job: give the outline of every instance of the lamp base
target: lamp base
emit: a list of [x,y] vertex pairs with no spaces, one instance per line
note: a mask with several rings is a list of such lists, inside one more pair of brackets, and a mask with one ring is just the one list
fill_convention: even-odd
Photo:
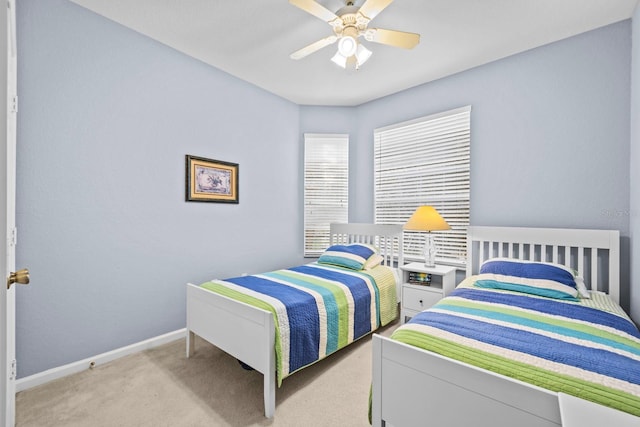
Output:
[[425,246],[424,251],[425,263],[425,267],[430,268],[435,267],[435,258],[437,251],[435,242],[434,237],[430,232],[427,232],[425,236]]

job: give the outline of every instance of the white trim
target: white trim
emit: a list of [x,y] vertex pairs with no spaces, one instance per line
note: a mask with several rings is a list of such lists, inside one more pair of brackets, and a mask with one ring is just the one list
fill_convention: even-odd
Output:
[[389,130],[394,130],[400,127],[408,126],[430,120],[433,120],[461,113],[467,112],[471,112],[471,105],[461,107],[450,110],[412,119],[402,122],[393,124],[378,128],[374,129],[374,132],[381,132]]
[[186,336],[186,327],[169,333],[152,338],[91,357],[65,365],[47,370],[33,375],[16,380],[16,392],[23,391],[75,373],[81,372],[87,369],[104,364],[128,355],[136,353],[175,341]]
[[307,138],[329,139],[347,139],[349,138],[349,134],[332,133],[328,134],[322,133],[304,133],[304,137]]

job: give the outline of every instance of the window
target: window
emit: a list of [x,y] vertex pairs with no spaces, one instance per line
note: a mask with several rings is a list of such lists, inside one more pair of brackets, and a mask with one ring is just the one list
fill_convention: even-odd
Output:
[[[450,231],[433,232],[439,252],[437,262],[463,266],[466,258],[466,235],[469,222],[470,192],[470,116],[471,106],[457,109],[374,130],[374,171],[375,175],[374,216],[376,223],[395,224],[404,224],[419,205],[432,205],[452,227]],[[405,259],[423,260],[424,234],[419,232],[405,232]]]
[[305,134],[304,163],[304,257],[317,257],[329,246],[329,224],[333,222],[348,223],[348,161],[349,145],[348,135],[340,134]]

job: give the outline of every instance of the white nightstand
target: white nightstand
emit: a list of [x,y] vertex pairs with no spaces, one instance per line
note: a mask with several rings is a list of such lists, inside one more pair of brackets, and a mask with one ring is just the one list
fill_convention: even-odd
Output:
[[[402,271],[401,314],[401,323],[405,323],[407,319],[437,303],[441,299],[455,289],[455,278],[456,268],[448,266],[425,267],[423,262],[415,262],[399,267]],[[413,283],[410,279],[414,273],[431,275],[431,280],[429,285]]]

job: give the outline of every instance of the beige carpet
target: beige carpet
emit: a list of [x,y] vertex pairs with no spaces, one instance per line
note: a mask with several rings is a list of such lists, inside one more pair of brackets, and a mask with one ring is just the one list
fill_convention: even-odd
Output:
[[[122,358],[113,362],[18,393],[16,397],[16,423],[17,427],[76,426],[337,426],[368,426],[367,412],[371,372],[371,336],[368,336],[286,379],[276,393],[276,412],[273,420],[264,419],[262,374],[242,369],[235,359],[200,338],[196,339],[196,355],[186,360],[184,339],[156,348]],[[395,323],[378,332],[387,336],[399,325]]]

